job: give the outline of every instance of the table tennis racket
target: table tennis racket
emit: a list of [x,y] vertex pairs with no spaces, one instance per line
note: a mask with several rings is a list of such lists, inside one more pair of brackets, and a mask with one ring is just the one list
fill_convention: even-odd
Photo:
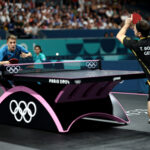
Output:
[[141,21],[142,18],[140,14],[134,12],[133,14],[132,12],[132,23],[135,24],[136,24],[140,21]]
[[13,58],[9,60],[10,64],[16,64],[20,61],[16,58]]

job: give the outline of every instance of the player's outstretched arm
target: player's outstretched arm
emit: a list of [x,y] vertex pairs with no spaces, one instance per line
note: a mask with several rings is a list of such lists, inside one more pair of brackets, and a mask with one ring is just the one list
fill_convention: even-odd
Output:
[[25,53],[22,52],[20,55],[20,57],[24,58],[31,57],[32,56],[31,52]]
[[126,36],[126,32],[129,27],[130,27],[132,20],[132,18],[127,18],[125,22],[125,23],[116,36],[117,39],[122,43],[123,43],[123,40]]
[[0,61],[0,65],[10,64],[10,62],[8,61]]

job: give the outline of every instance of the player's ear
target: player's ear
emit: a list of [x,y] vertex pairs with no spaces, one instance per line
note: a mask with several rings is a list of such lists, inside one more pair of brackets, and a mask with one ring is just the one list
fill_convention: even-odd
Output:
[[142,36],[141,32],[138,32],[138,37],[142,37]]

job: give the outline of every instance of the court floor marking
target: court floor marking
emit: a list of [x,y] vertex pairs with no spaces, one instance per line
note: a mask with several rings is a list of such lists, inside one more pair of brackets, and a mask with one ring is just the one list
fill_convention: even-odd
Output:
[[4,142],[0,141],[0,149],[5,150],[11,150],[9,149],[14,150],[38,150],[40,149],[31,148],[26,146],[16,145],[18,144],[13,144],[6,142]]

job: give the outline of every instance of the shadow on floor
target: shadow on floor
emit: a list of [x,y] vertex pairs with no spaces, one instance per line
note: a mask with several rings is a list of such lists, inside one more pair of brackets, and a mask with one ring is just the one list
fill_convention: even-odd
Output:
[[86,120],[82,120],[75,125],[69,133],[65,134],[55,133],[54,132],[35,130],[22,128],[3,125],[0,125],[0,141],[17,145],[26,146],[24,147],[36,149],[46,150],[50,149],[51,150],[76,150],[74,149],[83,150],[104,150],[102,149],[109,150],[131,150],[129,149],[134,150],[134,149],[138,150],[145,149],[149,149],[149,145],[150,133],[144,132],[135,131],[131,130],[118,128],[115,124],[96,122],[90,122]]

